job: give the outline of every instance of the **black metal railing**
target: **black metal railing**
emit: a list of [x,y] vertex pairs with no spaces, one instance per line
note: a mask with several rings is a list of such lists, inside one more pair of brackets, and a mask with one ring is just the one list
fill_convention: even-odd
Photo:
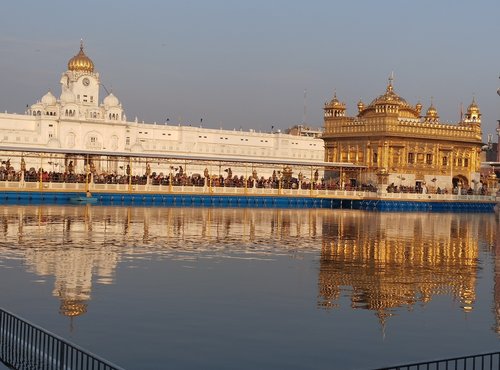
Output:
[[480,354],[467,356],[423,362],[401,365],[380,368],[376,370],[446,370],[483,370],[500,369],[500,352],[494,352],[492,353]]
[[121,368],[67,341],[0,308],[0,360],[6,365],[14,369],[71,370],[120,370]]

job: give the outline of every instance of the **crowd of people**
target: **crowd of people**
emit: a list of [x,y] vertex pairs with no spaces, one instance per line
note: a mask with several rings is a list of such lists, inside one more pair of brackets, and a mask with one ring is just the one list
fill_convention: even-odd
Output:
[[451,194],[458,195],[456,194],[467,195],[487,195],[487,190],[485,185],[481,182],[478,187],[474,189],[470,187],[464,187],[456,185],[450,190],[447,188],[441,188],[439,187],[430,189],[425,185],[411,186],[407,186],[403,185],[397,186],[392,183],[386,188],[388,193],[415,193],[424,194],[428,193],[443,194]]
[[363,184],[356,186],[346,184],[342,186],[338,180],[326,180],[320,177],[317,170],[313,175],[313,179],[308,179],[300,173],[294,178],[290,173],[275,171],[268,177],[260,176],[254,171],[249,177],[233,175],[231,168],[226,169],[224,175],[209,175],[207,168],[202,175],[198,174],[188,175],[180,166],[175,169],[175,173],[169,174],[152,172],[148,166],[143,175],[132,175],[128,165],[123,174],[101,172],[97,172],[93,166],[85,173],[76,173],[70,161],[66,172],[48,171],[33,168],[16,171],[9,163],[5,163],[0,169],[0,181],[15,181],[36,182],[41,181],[47,183],[75,183],[116,184],[178,186],[185,186],[236,187],[282,189],[316,189],[341,190],[378,191],[374,184]]
[[[0,169],[0,181],[15,181],[36,182],[40,181],[48,183],[80,183],[109,184],[120,184],[164,186],[229,187],[249,188],[290,189],[344,190],[352,190],[372,192],[377,192],[377,187],[373,184],[361,184],[357,185],[341,184],[339,180],[319,178],[318,170],[314,172],[313,179],[307,179],[300,173],[294,178],[291,173],[276,171],[269,177],[260,176],[254,171],[249,177],[233,175],[231,168],[225,170],[226,174],[210,175],[207,168],[202,175],[198,174],[188,175],[181,166],[175,168],[175,173],[152,172],[148,164],[144,175],[132,175],[128,164],[123,174],[100,172],[95,171],[95,167],[91,165],[89,171],[85,173],[76,173],[71,161],[65,172],[38,170],[34,168],[26,170],[21,162],[21,170],[17,171],[10,165],[10,160],[2,162]],[[437,187],[428,188],[425,184],[416,186],[396,185],[392,182],[385,190],[390,193],[420,193],[455,194],[470,195],[474,194],[485,195],[488,191],[482,182],[476,189],[456,186],[450,189]]]

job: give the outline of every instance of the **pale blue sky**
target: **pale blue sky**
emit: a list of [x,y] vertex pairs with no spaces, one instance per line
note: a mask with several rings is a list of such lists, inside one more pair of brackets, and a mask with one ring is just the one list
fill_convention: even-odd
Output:
[[386,1],[200,0],[167,1],[95,0],[77,2],[65,0],[39,1],[16,0],[3,3],[0,27],[0,110],[19,113],[50,90],[58,97],[60,92],[59,80],[70,58],[78,52],[80,39],[84,39],[86,53],[92,59],[104,85],[113,91],[123,104],[128,118],[136,117],[147,122],[163,122],[168,116],[171,123],[183,122],[197,125],[202,117],[204,127],[216,127],[270,130],[271,126],[284,129],[303,120],[304,92],[306,88],[306,123],[318,127],[322,125],[322,106],[336,91],[339,98],[347,104],[349,114],[356,114],[356,105],[360,97],[366,104],[385,91],[388,76],[394,70],[396,92],[413,105],[420,99],[426,111],[432,98],[443,121],[458,121],[461,102],[466,109],[474,95],[482,113],[484,134],[495,133],[496,120],[500,118],[500,98],[495,92],[500,86],[500,1],[423,0],[419,1]]

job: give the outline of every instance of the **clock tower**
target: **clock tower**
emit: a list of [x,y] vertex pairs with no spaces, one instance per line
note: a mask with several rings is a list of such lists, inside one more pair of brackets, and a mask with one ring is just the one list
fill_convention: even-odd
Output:
[[79,53],[68,61],[68,70],[63,73],[60,81],[62,90],[61,97],[61,101],[78,105],[80,113],[86,115],[90,111],[97,109],[99,104],[99,91],[100,83],[99,74],[94,71],[94,65],[92,61],[84,52],[83,42],[81,42]]

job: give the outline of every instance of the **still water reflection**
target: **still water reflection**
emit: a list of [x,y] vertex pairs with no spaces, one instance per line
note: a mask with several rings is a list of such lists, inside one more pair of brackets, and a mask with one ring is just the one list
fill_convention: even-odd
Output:
[[4,293],[3,306],[127,368],[134,369],[159,369],[169,363],[175,368],[368,368],[403,362],[497,350],[500,324],[500,266],[496,261],[498,223],[494,214],[434,214],[374,213],[358,211],[307,209],[156,208],[28,206],[4,206],[0,212],[0,285]]

